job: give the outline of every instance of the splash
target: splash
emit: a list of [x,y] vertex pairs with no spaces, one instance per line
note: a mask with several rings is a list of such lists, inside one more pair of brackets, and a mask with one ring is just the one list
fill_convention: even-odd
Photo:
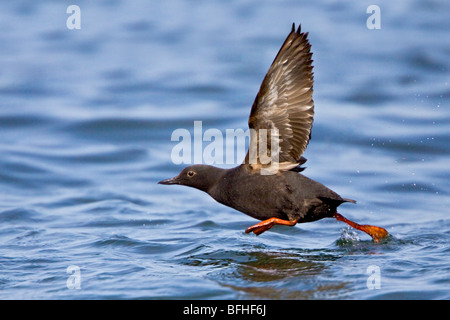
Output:
[[358,242],[362,241],[361,240],[358,234],[350,227],[347,227],[343,229],[339,238],[336,242],[337,245],[341,246],[351,244]]

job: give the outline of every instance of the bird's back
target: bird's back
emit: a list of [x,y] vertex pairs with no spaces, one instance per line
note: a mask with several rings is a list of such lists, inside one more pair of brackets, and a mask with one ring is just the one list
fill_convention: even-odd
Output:
[[281,171],[273,175],[262,175],[256,172],[246,165],[241,165],[226,172],[217,183],[208,193],[219,202],[257,219],[264,220],[274,217],[287,220],[297,219],[299,222],[314,221],[334,214],[337,206],[346,201],[333,191],[321,184],[299,173],[291,171]]

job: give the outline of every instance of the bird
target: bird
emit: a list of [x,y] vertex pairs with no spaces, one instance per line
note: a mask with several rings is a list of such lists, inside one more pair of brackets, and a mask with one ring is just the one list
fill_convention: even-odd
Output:
[[[298,223],[312,222],[325,218],[334,218],[370,235],[375,243],[388,236],[386,229],[371,225],[362,225],[347,219],[336,211],[342,203],[357,203],[352,199],[344,198],[321,183],[309,178],[302,174],[306,160],[303,155],[310,141],[314,116],[312,51],[307,32],[301,32],[301,25],[296,28],[293,22],[291,31],[285,40],[265,76],[252,106],[248,121],[249,129],[252,130],[247,154],[243,162],[234,168],[224,169],[204,164],[194,164],[183,169],[177,176],[157,182],[164,185],[181,185],[195,188],[207,193],[218,202],[262,221],[247,228],[244,232],[259,235],[269,230],[275,225],[294,226]],[[261,146],[264,142],[267,148],[266,153],[261,152]]]

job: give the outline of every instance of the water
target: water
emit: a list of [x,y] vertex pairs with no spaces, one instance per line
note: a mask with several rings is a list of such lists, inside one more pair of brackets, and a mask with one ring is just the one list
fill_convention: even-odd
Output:
[[[5,1],[0,3],[0,299],[450,299],[449,260],[450,229],[449,208],[450,113],[449,103],[450,9],[447,1],[380,1],[381,30],[368,30],[366,25],[368,1],[348,1],[341,3],[324,0],[305,5],[297,1],[266,2],[262,1],[76,1],[81,9],[81,30],[69,30],[66,26],[68,2],[50,1]],[[176,175],[182,167],[171,162],[172,132],[179,127],[192,131],[195,120],[201,120],[205,129],[247,129],[247,118],[259,85],[293,22],[300,23],[309,34],[314,54],[316,114],[311,142],[304,156],[308,158],[306,175],[329,186],[344,197],[356,199],[359,203],[341,205],[340,212],[354,221],[384,226],[392,236],[376,245],[369,237],[331,219],[289,227],[275,227],[259,237],[242,232],[257,221],[215,202],[205,194],[193,189],[158,185],[157,181]]]

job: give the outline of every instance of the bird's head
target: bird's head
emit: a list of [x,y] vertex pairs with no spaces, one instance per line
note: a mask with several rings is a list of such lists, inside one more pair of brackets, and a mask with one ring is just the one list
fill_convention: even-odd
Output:
[[166,179],[158,182],[158,184],[171,185],[183,185],[191,187],[207,192],[209,188],[213,186],[220,177],[223,170],[212,166],[206,165],[193,165],[183,169],[178,175],[172,178]]

